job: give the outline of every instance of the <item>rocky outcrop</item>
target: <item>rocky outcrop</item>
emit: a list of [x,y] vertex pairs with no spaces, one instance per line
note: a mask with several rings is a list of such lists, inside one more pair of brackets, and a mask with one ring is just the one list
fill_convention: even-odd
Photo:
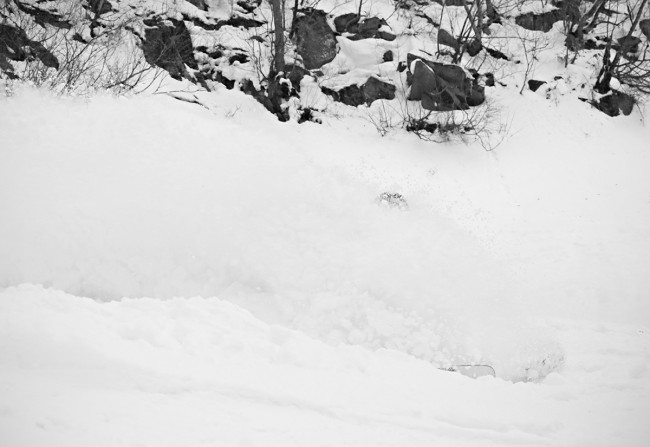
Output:
[[41,61],[47,67],[59,69],[59,62],[56,57],[39,42],[29,39],[24,30],[5,24],[0,24],[0,69],[10,77],[15,77],[12,67],[8,60],[23,61],[29,58],[35,58]]
[[364,104],[369,105],[373,102],[380,99],[385,99],[390,100],[395,98],[396,87],[391,83],[372,76],[362,85],[353,84],[337,90],[327,88],[323,88],[323,92],[329,95],[336,101],[355,107]]
[[174,79],[180,79],[187,76],[185,65],[193,69],[198,69],[198,65],[194,57],[193,46],[190,34],[183,21],[172,19],[163,19],[159,17],[144,20],[145,27],[144,38],[142,42],[142,48],[146,59],[149,64],[164,68]]
[[439,63],[426,60],[409,53],[407,61],[411,71],[409,76],[411,85],[408,100],[420,100],[423,108],[434,111],[466,110],[470,107],[481,105],[485,100],[484,87],[479,85],[475,78],[470,78],[464,69],[456,65]]
[[72,27],[71,23],[60,13],[41,7],[37,4],[33,4],[18,0],[14,0],[13,2],[18,9],[32,17],[36,23],[44,27],[46,25],[50,25],[56,28],[65,29],[71,29]]
[[294,25],[294,36],[298,54],[301,56],[305,68],[310,70],[322,67],[323,65],[332,61],[335,57],[337,52],[335,35],[327,21],[327,15],[324,11],[318,10],[303,10],[296,18]]

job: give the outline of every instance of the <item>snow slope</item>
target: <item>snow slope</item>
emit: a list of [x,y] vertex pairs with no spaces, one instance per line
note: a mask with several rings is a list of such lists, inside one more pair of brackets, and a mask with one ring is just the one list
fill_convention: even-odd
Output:
[[[322,125],[280,124],[249,98],[230,90],[196,95],[206,107],[183,103],[163,95],[130,98],[58,99],[27,89],[0,102],[0,287],[0,437],[15,445],[333,445],[645,445],[650,436],[644,417],[650,409],[650,306],[648,302],[650,251],[649,129],[640,125],[640,115],[613,120],[574,100],[550,102],[532,93],[494,92],[495,98],[511,115],[510,135],[495,152],[455,143],[435,145],[398,132],[381,139],[360,110],[343,121],[327,121]],[[475,380],[437,369],[465,361],[493,363],[499,377]],[[376,198],[385,191],[402,193],[410,205],[406,211],[381,205]]]

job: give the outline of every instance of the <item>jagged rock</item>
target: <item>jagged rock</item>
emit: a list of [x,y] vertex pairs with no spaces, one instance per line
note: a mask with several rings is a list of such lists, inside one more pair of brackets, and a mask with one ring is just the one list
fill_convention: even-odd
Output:
[[457,51],[460,49],[460,45],[456,38],[453,37],[449,32],[442,28],[439,28],[437,36],[437,41],[438,45],[444,45],[452,48]]
[[508,61],[510,61],[510,58],[502,52],[498,50],[487,47],[484,47],[487,53],[491,56],[496,59],[500,59]]
[[173,78],[180,79],[186,75],[185,65],[193,69],[198,69],[198,65],[194,57],[191,36],[184,22],[173,19],[168,19],[164,20],[159,17],[143,21],[146,26],[142,46],[145,58],[149,64],[158,66],[168,71]]
[[478,55],[483,48],[483,47],[482,43],[480,39],[472,39],[468,44],[466,48],[467,53],[471,57]]
[[303,11],[296,19],[295,26],[295,39],[298,53],[302,58],[305,68],[310,69],[320,68],[325,64],[331,62],[336,55],[336,42],[334,33],[327,22],[327,15],[324,11],[316,10]]
[[494,74],[492,73],[487,73],[484,75],[485,79],[485,86],[490,87],[496,86],[495,85],[495,81]]
[[614,91],[609,94],[602,97],[597,101],[592,101],[591,104],[601,111],[612,117],[618,116],[621,112],[626,116],[632,113],[635,102],[633,97],[625,93],[617,91]]
[[422,107],[429,110],[439,111],[462,110],[482,104],[485,99],[484,87],[480,86],[476,79],[470,79],[462,68],[456,65],[444,64],[425,60],[410,53],[407,58],[408,66],[413,68],[411,78],[411,87],[408,100],[422,100]]
[[395,98],[396,87],[392,84],[372,76],[362,85],[353,84],[342,88],[338,90],[323,88],[323,92],[334,98],[334,100],[355,107],[364,104],[369,105],[376,100],[382,99],[386,99],[390,100]]
[[335,21],[335,26],[337,30],[341,29],[345,30],[340,32],[345,32],[353,34],[347,38],[351,40],[356,41],[365,39],[374,38],[390,41],[397,39],[394,34],[379,29],[383,26],[388,24],[384,19],[376,17],[371,17],[359,20],[357,15],[353,14],[354,18],[349,14],[345,14],[347,15],[341,16],[345,19],[339,21],[339,26],[336,25],[336,18]]
[[650,19],[644,19],[639,22],[639,28],[644,35],[645,35],[646,39],[650,40]]
[[231,55],[228,59],[229,64],[233,65],[236,61],[237,62],[241,64],[247,63],[249,60],[249,56],[245,53],[236,53]]
[[392,62],[394,59],[394,55],[392,51],[390,49],[383,54],[383,62]]
[[243,28],[247,29],[252,28],[256,28],[262,26],[265,22],[260,21],[243,15],[235,14],[227,20],[223,22],[219,22],[218,27],[226,25],[232,26],[238,28]]
[[620,49],[623,54],[636,53],[642,40],[638,37],[634,36],[624,36],[616,40],[617,42],[616,49]]
[[73,28],[69,21],[59,14],[46,9],[42,9],[37,5],[18,0],[14,0],[14,4],[22,11],[32,16],[36,23],[44,27],[46,23],[52,26],[67,30]]
[[[441,5],[452,6],[458,6],[458,7],[462,6],[465,2],[465,0],[433,0],[437,3]],[[467,0],[467,4],[472,4],[471,0]]]
[[330,89],[326,87],[321,88],[324,93],[330,96],[336,101],[351,106],[356,107],[360,105],[365,103],[365,98],[363,94],[363,90],[361,86],[353,84],[337,90]]
[[539,14],[529,13],[518,16],[515,19],[516,24],[528,30],[546,32],[550,31],[555,23],[563,18],[562,12],[559,8],[554,10]]
[[261,5],[262,1],[263,0],[238,0],[237,5],[247,12],[251,13]]
[[206,11],[208,10],[208,6],[204,0],[187,0],[189,3],[204,11]]
[[7,73],[13,73],[13,68],[9,69],[11,65],[7,60],[23,61],[29,58],[37,58],[47,67],[59,69],[59,62],[56,57],[39,42],[29,39],[24,30],[20,29],[4,24],[0,24],[0,68]]
[[113,6],[108,0],[88,0],[88,6],[91,12],[98,16],[114,11]]
[[298,65],[294,64],[289,64],[285,66],[285,72],[286,76],[290,81],[292,86],[296,91],[300,91],[300,84],[302,80],[305,76],[311,76],[310,71]]
[[382,99],[386,99],[390,100],[395,98],[396,87],[391,83],[379,79],[373,76],[367,80],[363,87],[363,92],[366,99],[366,104],[370,104],[376,100]]
[[0,73],[1,73],[7,77],[7,78],[12,80],[19,79],[18,75],[15,74],[13,66],[9,63],[7,58],[6,57],[6,56],[1,53],[0,54]]
[[626,117],[631,114],[633,110],[634,106],[636,102],[633,97],[625,93],[621,92],[615,92],[616,99],[620,110]]
[[356,27],[354,31],[348,30],[353,27],[359,23],[360,18],[358,14],[354,13],[349,13],[338,16],[334,19],[334,23],[336,32],[340,33],[351,32],[357,32]]
[[531,79],[529,80],[528,81],[528,86],[531,91],[536,92],[542,85],[546,84],[546,81],[543,81]]

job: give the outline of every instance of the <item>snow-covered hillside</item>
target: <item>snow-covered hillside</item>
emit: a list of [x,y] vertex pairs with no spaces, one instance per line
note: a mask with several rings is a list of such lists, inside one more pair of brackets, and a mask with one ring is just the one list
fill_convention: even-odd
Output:
[[[249,97],[225,89],[196,96],[206,107],[180,102],[168,96],[61,98],[27,88],[0,103],[0,178],[1,382],[0,434],[12,445],[302,445],[432,445],[645,445],[650,434],[644,420],[650,409],[649,274],[649,132],[636,115],[616,121],[575,100],[550,103],[532,92],[521,96],[504,93],[496,100],[511,113],[510,135],[495,152],[456,143],[433,144],[396,132],[382,139],[361,112],[320,125],[280,123]],[[491,363],[499,376],[475,380],[438,369],[461,363]],[[393,207],[378,200],[382,192],[401,193],[409,207]]]
[[[565,44],[570,38],[552,3],[499,1],[479,30],[469,30],[466,4],[377,0],[360,4],[341,0],[320,0],[313,11],[304,1],[296,17],[303,25],[287,31],[286,73],[271,77],[270,2],[208,0],[0,1],[0,291],[0,447],[99,446],[464,446],[645,447],[650,441],[650,159],[650,127],[644,124],[645,105],[629,103],[638,94],[622,75],[599,91],[596,86],[604,39],[626,48],[623,57],[633,65],[649,54],[650,18],[628,38],[639,40],[635,51],[603,22],[576,36],[571,55]],[[467,377],[461,365],[490,365],[495,376]],[[405,129],[414,124],[436,125],[420,139]],[[472,31],[482,47],[459,52],[460,44],[473,44]],[[523,22],[545,29],[524,30]]]

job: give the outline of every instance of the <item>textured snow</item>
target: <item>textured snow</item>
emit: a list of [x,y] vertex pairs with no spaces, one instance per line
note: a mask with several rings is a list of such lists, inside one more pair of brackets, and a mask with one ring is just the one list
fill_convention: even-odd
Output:
[[[251,98],[218,86],[211,94],[168,80],[159,87],[174,90],[173,97],[200,102],[204,108],[162,94],[132,98],[63,98],[27,88],[0,102],[0,444],[11,446],[333,446],[647,446],[649,438],[650,390],[650,153],[650,131],[638,109],[629,117],[610,118],[577,100],[593,71],[587,58],[563,69],[559,44],[542,53],[528,77],[548,81],[540,90],[518,95],[526,64],[485,59],[481,72],[492,71],[505,86],[487,91],[509,128],[501,145],[490,153],[476,143],[429,144],[396,129],[381,139],[369,118],[372,112],[404,112],[400,99],[351,110],[322,95],[317,81],[336,89],[378,75],[393,79],[400,94],[407,88],[394,66],[411,51],[437,52],[435,30],[423,20],[395,14],[388,2],[365,2],[364,14],[387,17],[397,41],[338,39],[340,51],[319,80],[303,79],[300,104],[320,110],[323,125],[280,123]],[[207,14],[184,2],[144,0],[138,8],[204,19],[229,17],[233,3],[213,0]],[[226,27],[213,36],[189,25],[196,45],[217,41],[248,49],[252,32]],[[512,23],[504,22],[485,41],[509,55],[522,54]],[[452,32],[464,18],[463,9],[432,4],[421,9]],[[498,377],[473,379],[439,369],[468,362],[493,364]],[[325,0],[318,5],[335,15],[357,11],[358,4]],[[252,66],[236,64],[224,73],[237,81],[249,75]],[[391,206],[380,200],[383,193],[402,194],[408,206]],[[377,65],[386,50],[395,51],[396,62]],[[524,11],[542,11],[541,2],[526,2]],[[561,37],[549,32],[550,44]]]
[[[648,128],[640,124],[638,115],[614,121],[576,100],[550,102],[535,94],[496,96],[513,113],[510,137],[495,151],[455,144],[432,145],[399,133],[381,139],[361,114],[322,125],[279,124],[251,99],[231,90],[196,95],[209,110],[161,95],[135,98],[58,98],[26,89],[0,103],[0,210],[0,374],[0,432],[10,445],[334,445],[593,445],[645,446],[650,434],[645,418],[650,408],[650,355],[648,290],[649,238]],[[474,380],[437,368],[476,361],[494,364],[498,377]],[[383,192],[400,192],[408,202],[408,210],[379,204]]]

